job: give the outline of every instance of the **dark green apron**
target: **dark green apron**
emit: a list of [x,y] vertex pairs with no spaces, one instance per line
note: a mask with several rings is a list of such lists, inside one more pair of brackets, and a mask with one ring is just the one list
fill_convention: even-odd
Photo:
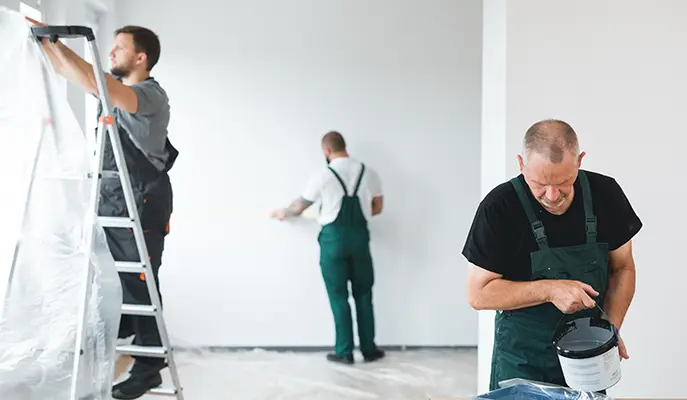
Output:
[[372,299],[372,288],[374,281],[373,266],[369,246],[370,237],[367,222],[360,205],[357,194],[365,169],[363,164],[354,193],[349,196],[345,185],[340,177],[333,169],[329,168],[340,183],[344,191],[341,207],[336,219],[331,223],[323,226],[318,238],[320,246],[320,266],[334,318],[336,335],[335,351],[337,355],[345,357],[352,355],[354,343],[351,312],[349,302],[348,281],[351,281],[352,293],[355,301],[360,345],[360,349],[363,354],[372,354],[376,349],[374,342],[374,321]]
[[[566,385],[553,343],[553,333],[562,317],[576,318],[596,311],[584,310],[572,315],[565,315],[550,302],[540,305],[512,311],[498,311],[495,320],[495,339],[492,363],[490,390],[496,390],[500,381],[515,378],[520,378],[561,385]],[[608,243],[597,243],[596,217],[593,212],[590,186],[585,172],[580,169],[578,177],[582,191],[585,212],[586,234],[586,243],[573,246],[553,248],[549,247],[543,224],[537,218],[532,204],[539,205],[528,197],[526,186],[516,177],[511,180],[530,222],[539,250],[531,253],[531,280],[549,279],[564,280],[577,280],[591,285],[599,294],[595,300],[602,309],[608,282]]]

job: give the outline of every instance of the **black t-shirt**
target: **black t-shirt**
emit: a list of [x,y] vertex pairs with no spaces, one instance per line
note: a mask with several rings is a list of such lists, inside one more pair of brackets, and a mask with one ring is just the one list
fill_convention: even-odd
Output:
[[[510,182],[505,182],[492,190],[481,202],[475,216],[462,253],[471,263],[487,270],[503,275],[504,279],[515,281],[529,281],[531,276],[530,253],[538,250],[530,224],[513,186]],[[597,241],[609,243],[609,251],[617,249],[634,237],[641,228],[642,224],[621,188],[613,178],[586,170],[592,194],[593,210],[597,218]],[[544,209],[534,198],[525,181],[521,173],[518,178],[523,183],[535,213],[544,226],[550,248],[584,244],[586,240],[585,231],[585,220],[582,191],[578,177],[574,185],[574,196],[572,204],[563,215],[554,215]]]

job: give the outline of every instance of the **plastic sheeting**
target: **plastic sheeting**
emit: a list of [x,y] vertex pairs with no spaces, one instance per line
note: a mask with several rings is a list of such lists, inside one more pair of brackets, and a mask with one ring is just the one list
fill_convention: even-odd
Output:
[[475,400],[560,400],[611,400],[612,398],[603,394],[592,392],[586,392],[556,385],[522,379],[512,379],[498,383],[500,388],[475,397]]
[[[325,357],[326,352],[303,352],[255,350],[237,351],[226,350],[206,351],[177,349],[175,355],[187,399],[296,400],[411,400],[468,399],[475,395],[477,387],[477,349],[422,349],[402,351],[389,351],[384,359],[371,363],[364,363],[359,352],[355,353],[356,361],[355,365],[344,365],[328,362]],[[162,379],[168,379],[168,371],[164,370]],[[182,340],[173,340],[180,346],[184,345]]]
[[[56,76],[41,46],[31,38],[29,25],[19,13],[0,7],[0,166],[3,179],[0,188],[0,204],[5,218],[0,235],[0,399],[45,400],[70,400],[80,306],[89,263],[94,269],[92,292],[86,307],[86,344],[81,362],[76,399],[111,399],[111,387],[121,303],[121,285],[101,228],[93,225],[95,211],[90,203],[90,193],[92,162],[89,143],[68,105],[64,80]],[[90,229],[96,229],[92,252],[87,249]]]

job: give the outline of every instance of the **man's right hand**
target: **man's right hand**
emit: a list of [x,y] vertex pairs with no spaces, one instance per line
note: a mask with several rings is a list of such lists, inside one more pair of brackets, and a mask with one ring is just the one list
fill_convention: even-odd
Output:
[[547,298],[562,312],[568,314],[572,314],[581,310],[595,307],[596,303],[591,297],[600,295],[589,285],[578,281],[570,280],[546,280],[547,294]]

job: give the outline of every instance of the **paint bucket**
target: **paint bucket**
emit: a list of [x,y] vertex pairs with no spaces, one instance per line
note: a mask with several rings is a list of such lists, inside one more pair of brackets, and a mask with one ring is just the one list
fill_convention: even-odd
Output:
[[617,329],[608,319],[605,313],[599,308],[600,313],[596,315],[573,319],[558,325],[554,333],[554,339],[553,343],[556,350],[566,383],[570,388],[590,392],[595,392],[605,390],[615,385],[621,378],[619,350],[619,337]]

